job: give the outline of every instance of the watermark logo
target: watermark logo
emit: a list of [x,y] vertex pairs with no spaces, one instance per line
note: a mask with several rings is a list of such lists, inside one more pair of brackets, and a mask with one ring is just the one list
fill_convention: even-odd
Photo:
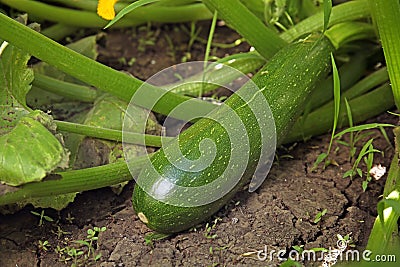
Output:
[[[230,90],[233,95],[226,103],[215,100],[211,110],[202,109],[197,98],[185,98],[170,111],[163,124],[167,133],[176,126],[176,118],[185,119],[178,128],[182,128],[188,121],[198,121],[198,125],[194,131],[190,128],[175,138],[162,138],[162,147],[154,159],[146,152],[144,135],[140,143],[144,145],[140,154],[147,155],[146,164],[139,176],[135,178],[137,184],[148,194],[158,200],[171,205],[186,207],[201,206],[215,201],[223,197],[232,190],[246,172],[256,170],[250,182],[249,191],[255,191],[264,180],[272,164],[276,146],[275,122],[267,101],[263,93],[264,88],[259,88],[249,77],[235,69],[226,65],[206,62],[190,62],[180,64],[167,68],[148,79],[134,94],[125,114],[123,126],[123,135],[124,155],[130,170],[134,158],[138,153],[132,153],[128,143],[127,136],[134,124],[136,130],[140,125],[141,133],[145,133],[147,120],[138,118],[149,118],[150,110],[137,109],[136,104],[142,104],[155,110],[168,99],[168,92],[177,92],[181,90],[191,90],[195,93],[220,86]],[[138,116],[137,112],[145,113],[144,116]],[[244,84],[245,89],[237,90]]]
[[320,262],[322,267],[330,267],[335,265],[338,261],[343,262],[360,262],[391,263],[395,263],[397,259],[395,254],[375,254],[370,250],[365,250],[361,251],[354,249],[348,249],[349,240],[339,239],[336,248],[332,248],[326,249],[320,248],[305,250],[293,249],[289,251],[285,249],[279,250],[273,249],[269,249],[266,244],[263,249],[257,251],[257,260],[262,261],[276,262],[277,261],[284,262],[290,260],[298,262]]

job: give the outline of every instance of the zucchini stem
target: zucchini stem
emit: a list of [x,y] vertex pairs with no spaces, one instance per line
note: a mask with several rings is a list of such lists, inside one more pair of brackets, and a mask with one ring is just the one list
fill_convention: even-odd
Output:
[[374,21],[377,27],[382,44],[388,71],[397,108],[400,108],[400,26],[400,2],[395,0],[369,0],[369,4],[371,9]]
[[146,161],[145,156],[134,159],[130,164],[129,170],[125,162],[118,162],[97,167],[54,173],[55,179],[34,183],[29,183],[21,186],[17,190],[0,195],[0,206],[19,202],[33,198],[37,198],[79,192],[96,189],[117,184],[123,182],[132,180],[131,171],[133,175],[137,175]]
[[[0,0],[0,2],[16,9],[24,11],[31,15],[55,22],[77,27],[102,28],[107,24],[107,21],[99,17],[95,12],[96,8],[90,8],[90,11],[61,7],[44,3],[39,1],[23,0]],[[130,13],[130,14],[116,23],[114,27],[128,27],[140,25],[150,21],[163,23],[168,22],[186,22],[196,20],[204,20],[209,19],[213,16],[203,4],[196,4],[177,6],[153,6],[151,5],[139,8]],[[116,5],[118,9],[125,7],[127,4],[120,3]],[[92,1],[87,3],[88,5],[98,4]],[[83,5],[85,1],[80,1],[80,5]],[[76,1],[67,1],[71,4]]]
[[[115,141],[122,142],[122,131],[118,130],[103,128],[96,127],[82,124],[68,122],[55,120],[57,126],[57,130],[61,131],[65,131],[69,132],[97,138],[105,139]],[[143,135],[144,135],[145,145],[155,147],[161,147],[162,143],[161,139],[168,140],[174,138],[170,137],[164,137],[152,135],[130,132],[126,132],[124,138],[124,142],[134,144],[143,145]]]
[[[394,106],[393,95],[389,84],[385,84],[368,93],[353,99],[349,101],[353,118],[354,124],[364,121],[369,118],[376,116],[388,110]],[[334,107],[333,100],[330,103],[308,114],[306,118],[300,118],[291,129],[291,131],[285,139],[283,143],[292,143],[298,141],[302,141],[314,136],[328,132],[332,129]],[[338,121],[338,128],[348,126],[348,120],[345,109],[342,104]]]
[[[347,21],[358,20],[370,17],[370,12],[367,0],[360,0],[356,1],[350,1],[333,7],[328,27],[332,25]],[[291,42],[305,34],[323,29],[323,25],[324,17],[323,11],[322,11],[300,22],[291,28],[287,31],[282,33],[280,37],[287,42]]]
[[[61,45],[56,42],[0,13],[0,38],[5,40],[19,48],[23,49],[28,53],[48,63],[88,84],[98,88],[128,102],[129,102],[132,96],[143,83],[138,79],[113,69],[86,57],[76,52]],[[138,98],[137,105],[142,107],[151,109],[156,112],[166,115],[176,106],[188,100],[189,98],[170,92],[165,92],[164,89],[149,85],[147,85],[148,93],[146,99]],[[207,114],[216,107],[214,104],[199,100],[193,100],[190,108],[196,111],[196,114]],[[182,109],[182,112],[175,114],[175,117],[186,121],[191,119],[190,111]],[[150,103],[148,103],[148,99],[158,99],[162,94],[163,96],[154,106]]]
[[276,32],[266,26],[260,19],[238,0],[203,0],[203,3],[212,10],[217,10],[219,17],[232,27],[242,36],[266,59],[270,58],[278,51],[282,48],[287,45],[287,42],[280,38]]
[[59,80],[36,72],[34,81],[33,81],[32,85],[46,91],[54,93],[58,95],[77,100],[84,102],[94,102],[97,96],[97,91],[87,86],[71,83]]

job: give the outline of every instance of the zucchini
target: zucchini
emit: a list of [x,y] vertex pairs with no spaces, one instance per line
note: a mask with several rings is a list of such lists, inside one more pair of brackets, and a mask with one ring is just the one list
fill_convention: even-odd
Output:
[[[176,167],[176,161],[170,162],[165,151],[173,145],[167,144],[150,158],[152,166],[148,166],[143,169],[138,177],[133,194],[133,206],[139,217],[149,228],[162,233],[173,233],[188,229],[207,219],[229,201],[237,191],[241,189],[249,182],[255,171],[261,154],[262,133],[259,126],[259,122],[250,107],[250,101],[246,102],[242,99],[252,99],[255,95],[247,83],[226,101],[226,106],[232,109],[242,122],[247,132],[248,140],[249,157],[243,171],[240,167],[228,176],[223,175],[228,163],[229,156],[233,149],[242,149],[242,142],[231,144],[227,129],[222,127],[218,122],[225,119],[228,124],[236,120],[235,116],[227,116],[227,108],[222,107],[211,114],[209,118],[203,118],[179,135],[179,149],[171,152],[177,154],[176,159],[179,159],[179,152],[188,160],[195,160],[208,149],[202,149],[200,142],[207,139],[213,141],[216,152],[214,160],[202,170],[186,171]],[[268,102],[275,121],[276,135],[276,144],[280,144],[303,109],[308,97],[316,82],[327,75],[330,64],[330,55],[335,49],[326,36],[318,34],[312,34],[306,38],[289,45],[282,49],[252,79]],[[188,198],[196,198],[196,195],[174,196],[177,201],[172,204],[169,197],[177,192],[174,191],[182,187],[197,187],[210,184],[221,176],[227,184],[231,179],[238,179],[238,183],[229,191],[220,195],[219,199],[203,205],[187,205]],[[201,197],[206,197],[211,193],[204,190]],[[269,137],[268,142],[274,142],[273,137]],[[169,179],[166,184],[164,177]],[[243,137],[243,144],[247,139]]]

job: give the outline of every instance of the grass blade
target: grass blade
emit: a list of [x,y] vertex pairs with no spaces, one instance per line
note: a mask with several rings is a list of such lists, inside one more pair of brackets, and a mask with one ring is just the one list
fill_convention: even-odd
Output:
[[378,30],[382,44],[389,75],[397,108],[400,108],[400,26],[400,2],[396,0],[369,0],[369,4],[372,12],[373,18]]
[[161,0],[141,0],[134,2],[123,9],[115,16],[115,18],[110,21],[104,28],[104,29],[108,28],[118,21],[127,14],[131,12],[135,9],[144,5],[160,1]]
[[356,132],[365,130],[378,128],[381,127],[395,127],[395,126],[391,124],[379,123],[372,123],[368,124],[365,124],[352,127],[346,129],[338,133],[333,137],[335,138],[339,138],[345,134],[348,133]]
[[332,132],[327,154],[329,155],[332,145],[335,134],[336,129],[338,122],[339,115],[340,109],[340,81],[338,70],[334,59],[333,54],[331,54],[332,72],[334,88],[334,114]]
[[324,26],[323,31],[325,32],[328,27],[331,14],[332,8],[332,0],[324,0]]
[[203,2],[211,11],[218,10],[218,16],[226,22],[229,26],[233,28],[242,36],[265,58],[270,58],[278,51],[287,44],[276,32],[269,28],[253,13],[242,3],[238,0],[203,0]]

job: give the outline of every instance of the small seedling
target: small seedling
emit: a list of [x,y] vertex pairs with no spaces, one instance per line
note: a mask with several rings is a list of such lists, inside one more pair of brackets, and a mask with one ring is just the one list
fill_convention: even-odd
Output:
[[154,247],[154,245],[153,241],[156,241],[161,240],[170,236],[171,235],[159,233],[148,233],[150,234],[146,234],[144,238],[145,242],[145,244],[150,246],[153,247]]
[[363,160],[367,167],[367,172],[366,180],[362,182],[364,183],[362,185],[363,191],[365,191],[368,185],[368,184],[371,180],[370,171],[373,165],[374,153],[382,153],[381,151],[374,148],[372,144],[372,143],[374,139],[369,139],[363,146],[360,151],[358,156],[353,165],[352,169],[349,170],[344,173],[343,178],[349,177],[353,178],[356,174],[362,178],[363,177],[363,173],[359,165],[361,161],[362,160]]
[[41,227],[43,225],[44,221],[44,220],[49,222],[53,222],[55,220],[50,217],[45,215],[44,214],[44,210],[42,210],[41,213],[38,213],[34,211],[31,211],[31,215],[32,214],[39,217],[39,222],[38,226]]
[[210,227],[208,222],[206,225],[206,227],[204,235],[207,239],[215,239],[217,236],[217,234],[211,234],[211,230],[213,229],[211,225]]
[[317,223],[321,220],[323,216],[327,213],[327,209],[325,209],[321,212],[317,213],[315,217],[313,222],[316,224]]
[[304,250],[304,245],[299,245],[301,246],[297,245],[295,245],[291,247],[293,248],[293,249],[297,251],[297,252],[301,254]]
[[71,232],[63,231],[59,225],[57,225],[57,229],[56,231],[52,230],[51,231],[53,234],[57,235],[58,239],[59,239],[64,235],[71,234]]
[[66,218],[64,219],[67,221],[71,224],[72,224],[74,219],[76,218],[70,215],[72,214],[68,213]]
[[218,237],[218,235],[216,234],[211,234],[212,230],[214,230],[216,226],[219,221],[222,221],[222,219],[217,217],[213,222],[212,226],[211,224],[211,227],[209,223],[206,224],[204,236],[208,239],[214,239]]
[[[87,255],[89,259],[91,252],[94,254],[95,250],[93,246],[93,243],[98,240],[98,237],[101,232],[105,232],[106,231],[106,227],[100,227],[102,228],[96,227],[92,228],[94,229],[88,229],[87,232],[87,238],[88,240],[83,241],[85,242],[81,242],[86,245],[88,248],[88,253]],[[94,256],[94,260],[97,261],[98,258],[99,260],[99,255],[95,255],[97,256]],[[101,253],[100,256],[101,258]]]
[[84,251],[73,247],[68,246],[64,247],[57,246],[55,249],[55,251],[58,255],[59,256],[59,260],[65,263],[66,265],[69,261],[73,261],[73,264],[70,266],[77,266],[77,263],[80,262],[79,257],[84,254]]
[[289,259],[287,260],[278,266],[281,267],[300,267],[303,265],[300,262],[292,260],[293,259]]
[[39,250],[46,251],[47,251],[50,246],[49,242],[48,241],[48,240],[43,241],[39,240],[38,242],[38,246]]

